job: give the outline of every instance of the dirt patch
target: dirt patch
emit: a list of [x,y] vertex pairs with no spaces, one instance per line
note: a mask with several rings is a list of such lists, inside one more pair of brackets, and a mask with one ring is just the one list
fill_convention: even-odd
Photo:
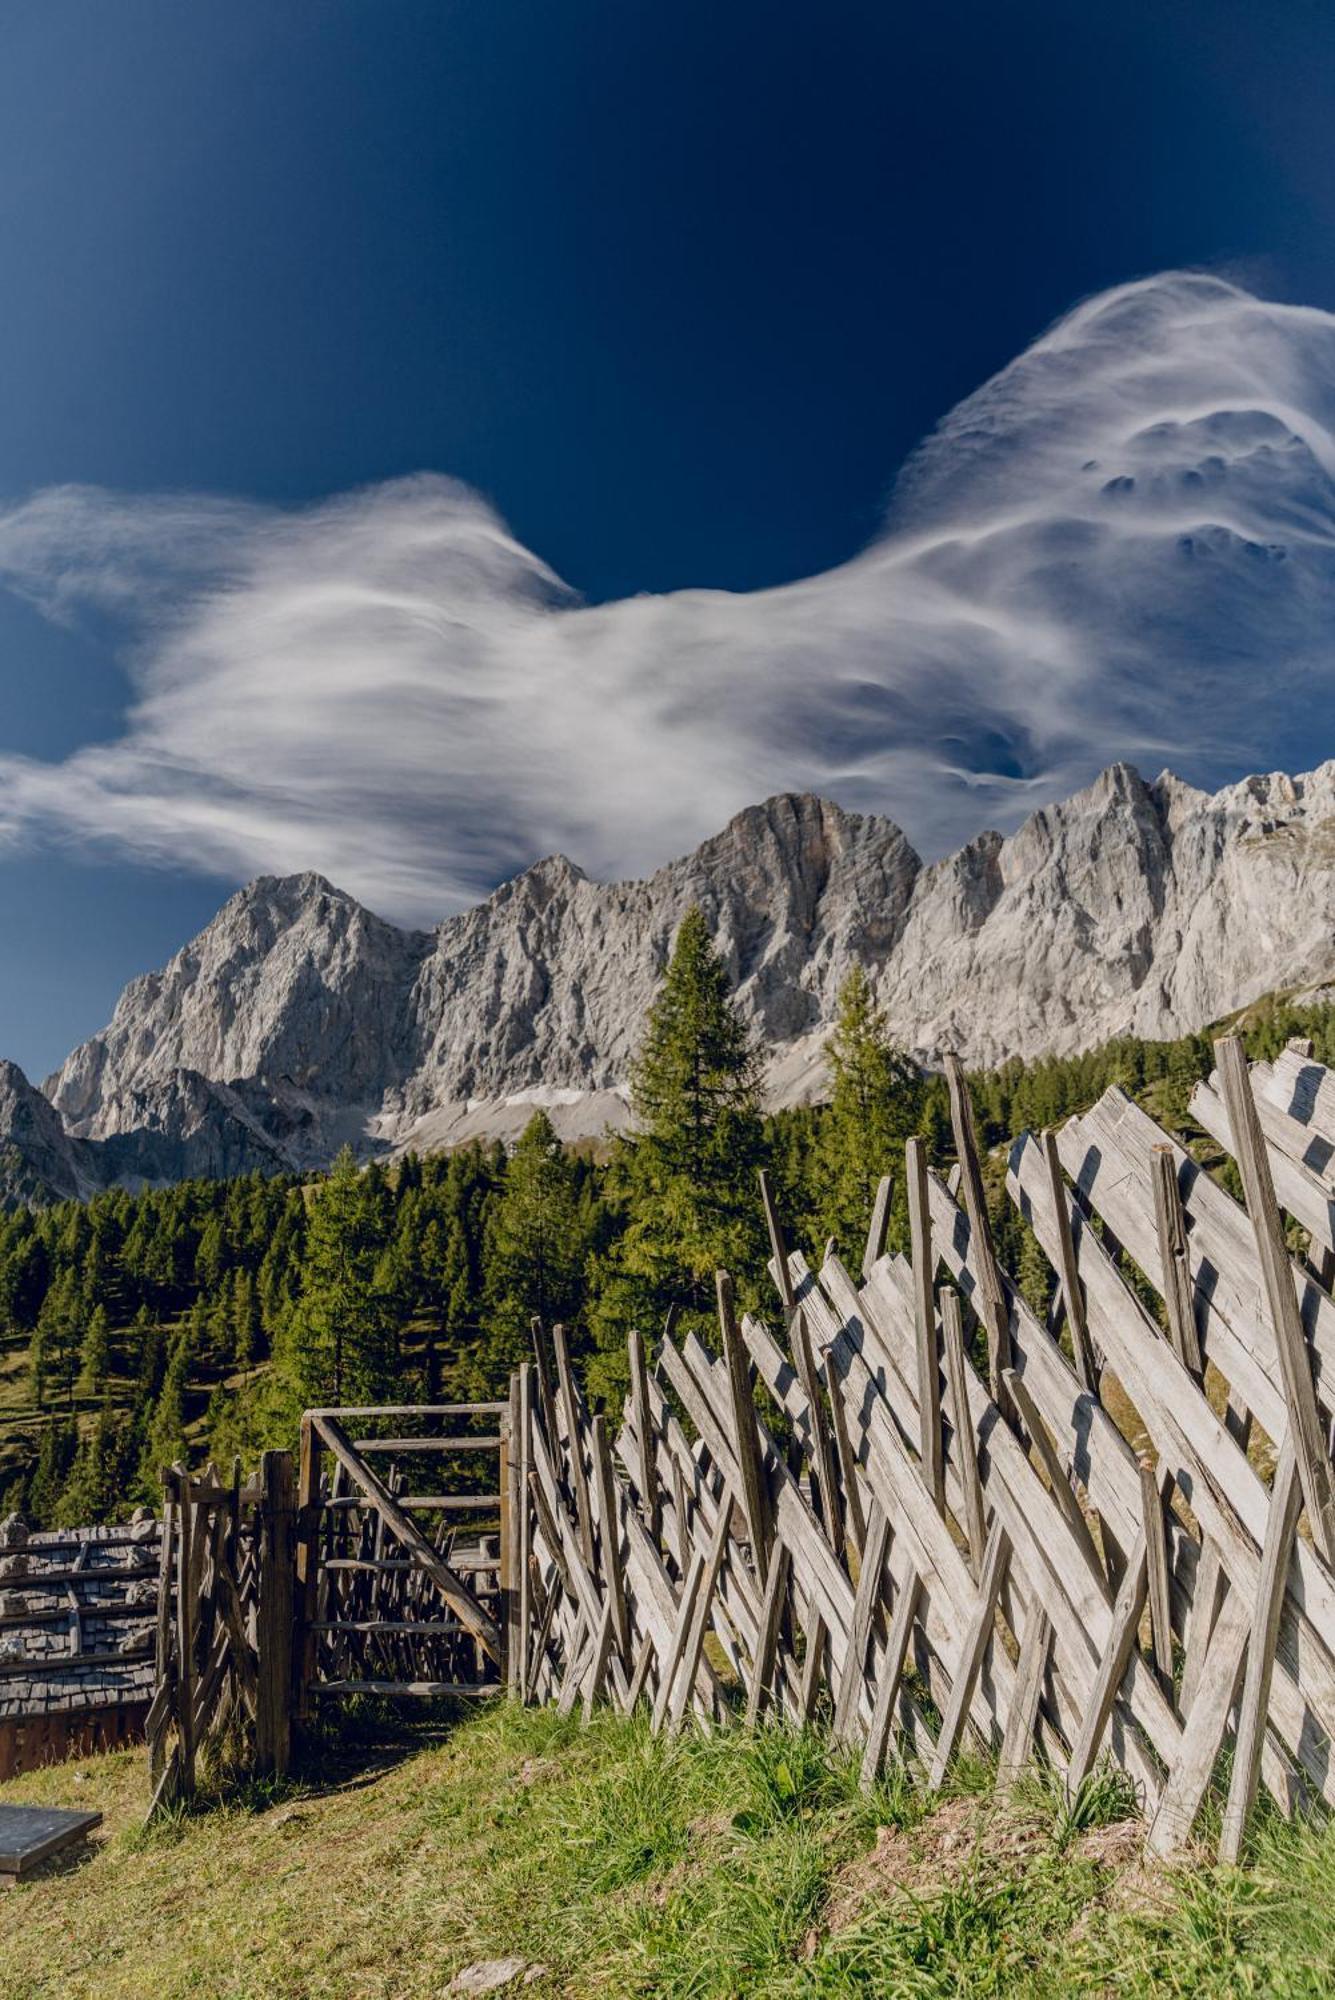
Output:
[[[1022,1875],[1037,1857],[1054,1852],[1053,1816],[1039,1803],[1001,1802],[994,1797],[949,1799],[913,1828],[881,1827],[871,1850],[846,1866],[833,1882],[822,1925],[805,1939],[804,1956],[814,1955],[824,1938],[850,1926],[872,1905],[899,1897],[921,1899],[938,1895],[948,1883],[980,1868],[999,1877]],[[1096,1900],[1107,1909],[1151,1909],[1164,1897],[1165,1866],[1147,1862],[1144,1853],[1145,1826],[1139,1818],[1131,1818],[1084,1832],[1072,1843],[1071,1855],[1096,1866],[1107,1878]]]
[[1023,1868],[1031,1856],[1051,1844],[1051,1823],[1038,1813],[975,1798],[949,1799],[913,1828],[880,1827],[873,1849],[847,1866],[835,1879],[825,1914],[825,1931],[835,1933],[860,1915],[868,1903],[901,1894],[917,1898],[938,1892],[943,1884],[982,1860],[1012,1872]]

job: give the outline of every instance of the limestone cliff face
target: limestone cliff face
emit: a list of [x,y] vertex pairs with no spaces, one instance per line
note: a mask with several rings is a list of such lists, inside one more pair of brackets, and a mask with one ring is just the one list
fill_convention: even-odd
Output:
[[692,901],[702,905],[769,1060],[775,1102],[818,1093],[824,1080],[820,1052],[840,983],[854,961],[866,965],[900,1039],[926,1062],[953,1046],[971,1063],[1079,1049],[1122,1031],[1165,1036],[1195,1028],[1274,988],[1314,986],[1335,973],[1335,763],[1304,777],[1253,777],[1210,797],[1167,774],[1149,784],[1127,765],[1110,768],[1086,792],[1037,812],[1009,839],[987,832],[956,855],[924,867],[892,820],[849,814],[813,796],[781,796],[739,814],[720,835],[643,882],[596,884],[562,856],[540,862],[431,934],[387,925],[317,875],[251,883],[162,971],[131,982],[106,1029],[79,1048],[42,1088],[59,1118],[41,1142],[97,1146],[77,1174],[147,1179],[326,1161],[345,1139],[375,1149],[442,1144],[476,1133],[513,1133],[539,1102],[572,1134],[624,1120],[627,1070],[680,917]]

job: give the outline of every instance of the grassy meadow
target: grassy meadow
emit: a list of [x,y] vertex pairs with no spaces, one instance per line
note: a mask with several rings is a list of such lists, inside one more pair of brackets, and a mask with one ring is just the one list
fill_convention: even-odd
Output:
[[463,1966],[514,1954],[541,1971],[509,1990],[540,1996],[948,1996],[1327,1995],[1335,1990],[1335,1831],[1260,1820],[1251,1871],[1217,1870],[1200,1854],[1170,1869],[1146,1869],[1125,1781],[1097,1773],[1072,1808],[1038,1776],[1003,1804],[984,1765],[963,1768],[939,1800],[901,1774],[862,1795],[853,1762],[817,1735],[778,1728],[654,1739],[643,1722],[599,1714],[590,1726],[500,1704],[437,1732],[403,1728],[331,1749],[316,1782],[244,1793],[145,1831],[143,1755],[130,1752],[25,1776],[0,1788],[0,1799],[100,1807],[106,1824],[84,1856],[6,1894],[0,1905],[2,2000],[179,2000],[438,2000]]

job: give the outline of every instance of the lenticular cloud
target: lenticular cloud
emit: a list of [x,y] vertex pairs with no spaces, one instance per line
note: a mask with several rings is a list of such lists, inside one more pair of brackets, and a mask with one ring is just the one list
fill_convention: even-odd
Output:
[[193,496],[140,500],[88,489],[52,489],[0,514],[0,583],[56,619],[96,611],[124,623],[135,698],[121,738],[50,764],[0,753],[0,847],[56,837],[240,876],[317,868],[390,916],[434,919],[535,857],[561,848],[598,875],[638,872],[692,845],[741,806],[777,789],[806,788],[891,815],[930,853],[1072,789],[1116,757],[1206,780],[1322,757],[1335,668],[1335,315],[1267,302],[1215,277],[1174,273],[1084,302],[945,420],[905,469],[879,539],[839,569],[750,596],[699,590],[586,607],[469,488],[429,475],[367,489],[294,514]]

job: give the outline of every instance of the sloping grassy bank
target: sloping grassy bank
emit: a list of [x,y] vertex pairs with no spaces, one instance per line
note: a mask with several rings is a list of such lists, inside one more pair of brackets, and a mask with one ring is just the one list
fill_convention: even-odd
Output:
[[32,1775],[0,1787],[0,1799],[100,1806],[107,1824],[89,1857],[0,1899],[0,1995],[6,2000],[211,1996],[226,2000],[437,2000],[463,1965],[515,1953],[546,1972],[512,1991],[536,1995],[1121,1995],[1328,1995],[1335,1991],[1335,1833],[1262,1825],[1254,1871],[1144,1870],[1122,1786],[1096,1777],[1073,1814],[1039,1781],[1003,1807],[980,1768],[940,1802],[895,1779],[863,1798],[852,1763],[812,1734],[731,1732],[669,1744],[652,1738],[643,1723],[600,1716],[591,1727],[497,1706],[430,1743],[381,1744],[336,1760],[323,1784],[250,1795],[142,1833],[143,1759],[128,1753]]

